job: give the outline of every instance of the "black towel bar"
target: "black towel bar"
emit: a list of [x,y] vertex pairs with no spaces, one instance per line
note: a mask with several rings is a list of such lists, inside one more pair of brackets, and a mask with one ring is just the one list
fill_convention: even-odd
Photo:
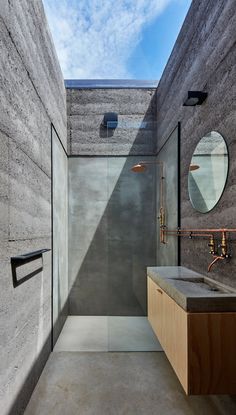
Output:
[[20,255],[12,257],[11,258],[11,262],[15,264],[20,265],[30,261],[30,260],[37,259],[41,257],[43,253],[50,251],[52,249],[45,249],[47,248],[35,251]]

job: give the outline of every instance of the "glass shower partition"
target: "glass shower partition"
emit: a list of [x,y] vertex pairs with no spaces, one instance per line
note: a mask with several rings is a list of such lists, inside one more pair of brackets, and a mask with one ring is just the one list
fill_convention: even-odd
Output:
[[[157,231],[156,198],[156,163],[150,165],[144,174],[136,174],[131,171],[132,166],[142,160],[144,156],[132,155],[133,151],[131,145],[128,156],[81,156],[69,158],[69,244],[68,248],[69,256],[69,315],[84,317],[91,326],[91,333],[98,330],[105,340],[100,342],[101,349],[109,351],[148,350],[156,350],[159,346],[153,334],[147,321],[147,299],[146,266],[156,266],[156,235]],[[156,162],[155,155],[147,155],[144,160]],[[131,133],[136,137],[137,129]],[[121,140],[124,129],[120,131]]]
[[[156,165],[152,165],[142,174],[132,172],[131,167],[141,161],[139,156],[130,156],[126,157],[108,157],[108,193],[107,216],[107,244],[108,260],[107,264],[108,280],[108,348],[112,351],[153,350],[156,344],[147,320],[147,288],[146,266],[156,265],[156,188],[155,177]],[[146,159],[155,162],[155,157],[149,155]]]

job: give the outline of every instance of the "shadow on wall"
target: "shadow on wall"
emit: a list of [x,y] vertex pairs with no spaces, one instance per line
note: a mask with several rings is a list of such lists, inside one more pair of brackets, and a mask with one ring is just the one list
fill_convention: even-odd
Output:
[[140,128],[135,135],[128,156],[84,157],[73,157],[69,159],[69,311],[69,315],[124,315],[131,316],[146,315],[146,267],[156,265],[156,183],[155,179],[156,165],[151,166],[143,175],[135,174],[130,171],[131,167],[142,159],[145,155],[136,155],[138,146],[146,148],[146,157],[155,159],[156,144],[155,101],[155,93],[143,119],[147,128]]
[[37,260],[37,265],[34,264],[29,267],[22,266],[13,262],[11,262],[12,279],[14,288],[29,280],[30,279],[43,271],[43,257],[40,262],[38,261]]
[[99,137],[102,138],[110,138],[114,136],[114,133],[115,129],[113,128],[108,128],[104,127],[104,126],[101,122],[99,130]]
[[[30,398],[39,379],[42,373],[42,370],[47,362],[49,355],[51,351],[52,339],[52,335],[51,330],[40,350],[40,352],[29,371],[22,385],[20,391],[19,389],[18,394],[9,410],[8,415],[24,414],[26,408]],[[57,327],[60,323],[59,321],[60,317],[55,323],[53,329],[57,329]],[[66,309],[62,312],[66,313]]]
[[[11,384],[10,380],[2,385],[1,406],[1,413],[10,415],[23,414],[29,399],[45,365],[51,350],[51,325],[50,310],[45,303],[45,299],[46,295],[50,295],[50,283],[47,285],[47,279],[50,275],[51,265],[51,253],[45,253],[43,259],[43,264],[41,258],[28,263],[21,267],[17,267],[17,277],[18,283],[14,287],[14,282],[11,278],[11,264],[10,260],[5,261],[6,269],[4,273],[5,277],[4,285],[9,284],[9,297],[11,301],[18,295],[24,305],[23,311],[16,308],[6,322],[9,331],[2,336],[2,346],[7,352],[2,362],[2,374],[8,374],[8,379],[14,379]],[[26,325],[28,328],[28,336],[20,337],[22,330]],[[34,283],[35,295],[33,303],[30,288]],[[38,241],[32,241],[32,247],[36,250]],[[20,347],[20,358],[18,358],[18,353]],[[39,271],[42,266],[43,270]],[[16,315],[18,319],[16,322]]]

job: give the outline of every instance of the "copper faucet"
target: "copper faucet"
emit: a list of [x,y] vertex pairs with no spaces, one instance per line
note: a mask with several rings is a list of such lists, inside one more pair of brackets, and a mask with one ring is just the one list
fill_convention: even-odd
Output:
[[224,231],[222,231],[221,249],[221,255],[225,257],[228,256],[227,253],[227,249],[226,236],[226,232]]
[[210,239],[208,245],[210,249],[209,253],[214,256],[214,255],[218,254],[217,253],[215,241],[213,233],[211,236],[210,234]]
[[212,267],[217,261],[222,260],[223,260],[230,257],[230,256],[227,249],[226,232],[225,230],[222,230],[222,234],[221,243],[219,246],[221,249],[221,255],[216,255],[215,244],[214,242],[214,238],[211,238],[209,244],[207,244],[211,247],[210,252],[213,256],[213,261],[209,264],[208,268],[208,272],[210,272]]
[[209,264],[208,268],[208,272],[210,272],[213,265],[219,260],[223,260],[227,257],[223,256],[215,255],[212,257],[214,258],[212,262]]

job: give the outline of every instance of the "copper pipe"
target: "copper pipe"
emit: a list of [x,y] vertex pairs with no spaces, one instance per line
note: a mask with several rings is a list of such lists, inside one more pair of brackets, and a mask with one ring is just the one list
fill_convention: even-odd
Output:
[[[161,172],[160,189],[160,208],[164,209],[164,202],[163,181],[165,177],[164,176],[164,162],[162,161],[140,161],[136,166],[154,165],[160,165],[161,167]],[[133,167],[135,167],[134,165]]]
[[149,161],[151,160],[147,161],[143,160],[137,163],[140,165],[145,164],[146,166],[146,164],[150,165],[163,163],[164,162],[154,161]]
[[232,228],[233,229],[229,228],[230,229],[225,228],[211,229],[206,228],[200,229],[193,229],[183,228],[185,229],[180,229],[166,230],[168,231],[179,232],[177,231],[186,232],[200,232],[198,231],[205,232],[218,232],[216,233],[225,232],[236,232],[236,229]]
[[141,166],[144,165],[160,165],[161,167],[161,172],[160,189],[160,211],[163,210],[164,210],[164,191],[163,180],[165,179],[164,174],[164,162],[162,161],[141,161],[137,164]]
[[160,231],[160,242],[164,244],[165,244],[165,235],[164,231],[165,223],[165,212],[164,193],[164,178],[165,180],[164,172],[164,162],[160,161],[156,161],[152,162],[151,161],[145,162],[146,161],[142,161],[138,164],[142,165],[149,164],[155,164],[160,166],[160,178],[159,182],[160,190],[160,207],[159,211]]
[[161,172],[160,183],[160,210],[161,208],[163,212],[165,212],[164,205],[164,178],[165,180],[164,171],[164,163],[162,162],[158,162],[155,164],[159,164],[161,168],[160,174]]
[[165,235],[163,231],[163,227],[165,226],[165,217],[164,196],[164,178],[165,180],[164,173],[164,162],[155,160],[156,161],[141,161],[130,169],[134,172],[141,172],[145,171],[145,166],[148,165],[159,165],[161,166],[161,170],[160,174],[161,174],[159,185],[160,185],[160,207],[159,212],[160,230],[160,241],[161,243],[165,243]]
[[[231,228],[229,229],[225,228],[213,229],[179,229],[172,230],[166,229],[161,229],[161,233],[174,236],[195,237],[210,237],[210,241],[208,245],[209,245],[211,249],[210,254],[214,257],[213,261],[209,264],[208,268],[208,272],[210,272],[213,265],[220,260],[223,260],[230,257],[227,251],[227,233],[236,232],[236,229]],[[215,242],[214,233],[222,233],[221,240],[221,255],[216,255]],[[206,232],[213,232],[210,234]]]
[[[232,228],[226,229],[228,228],[210,229],[184,229],[178,228],[180,229],[163,229],[163,233],[167,235],[174,236],[185,237],[189,236],[190,238],[193,237],[209,237],[214,240],[214,234],[216,233],[220,233],[222,234],[221,241],[221,251],[222,255],[227,257],[227,233],[229,233],[236,232],[236,229]],[[210,234],[206,232],[208,232],[213,232]]]
[[166,244],[165,237],[165,235],[163,231],[164,231],[163,227],[160,227],[160,241],[162,244]]
[[187,232],[183,233],[180,231],[172,232],[174,231],[169,231],[165,229],[163,230],[166,234],[170,235],[175,236],[173,235],[180,236],[191,236],[189,237],[193,236],[194,237],[199,236],[199,237],[203,236],[208,237],[212,237],[213,235],[214,234],[209,234],[202,232],[204,233],[199,233]]
[[226,258],[223,256],[213,256],[214,259],[213,260],[209,265],[208,268],[208,272],[210,272],[212,267],[216,262],[220,260],[224,260]]

